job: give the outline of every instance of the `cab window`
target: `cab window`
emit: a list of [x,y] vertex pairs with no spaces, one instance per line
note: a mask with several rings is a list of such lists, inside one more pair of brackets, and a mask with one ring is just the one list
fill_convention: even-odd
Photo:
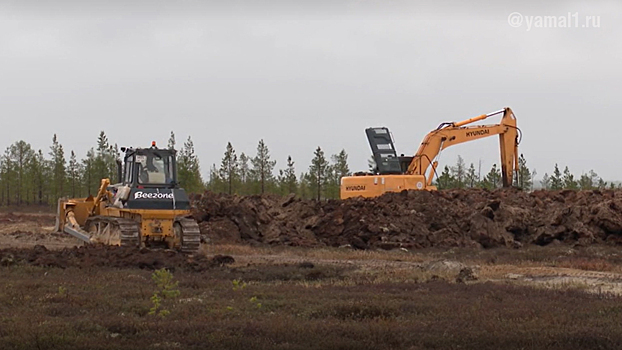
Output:
[[172,156],[161,156],[154,154],[149,154],[147,155],[137,155],[136,160],[138,171],[138,183],[143,184],[168,184],[172,183]]

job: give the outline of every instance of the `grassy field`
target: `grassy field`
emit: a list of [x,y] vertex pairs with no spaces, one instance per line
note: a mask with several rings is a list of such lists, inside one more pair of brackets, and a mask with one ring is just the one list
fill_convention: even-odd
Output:
[[[414,270],[391,274],[384,270],[364,270],[356,266],[298,263],[294,264],[256,264],[216,268],[203,272],[172,271],[171,290],[179,290],[179,295],[163,299],[155,315],[149,314],[154,305],[152,298],[158,287],[152,278],[153,270],[104,268],[84,269],[71,268],[65,269],[18,265],[0,267],[0,349],[344,349],[621,349],[622,342],[622,299],[608,294],[588,294],[572,288],[551,290],[501,283],[462,283]],[[310,256],[328,257],[327,253],[307,251]],[[611,262],[605,259],[603,270],[610,270]],[[409,256],[406,260],[418,261],[417,256]],[[157,316],[162,309],[167,316]]]

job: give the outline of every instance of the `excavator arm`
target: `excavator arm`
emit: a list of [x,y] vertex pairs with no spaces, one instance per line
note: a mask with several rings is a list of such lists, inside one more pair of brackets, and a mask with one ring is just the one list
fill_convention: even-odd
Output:
[[[502,181],[504,187],[511,187],[514,176],[514,172],[518,170],[518,130],[515,116],[509,107],[495,112],[478,116],[470,119],[455,123],[443,123],[435,130],[427,134],[409,165],[406,174],[426,176],[427,170],[431,167],[430,173],[426,177],[428,186],[431,185],[437,164],[436,159],[442,150],[454,145],[499,134],[501,161]],[[503,116],[499,124],[468,126],[468,125],[502,113]]]

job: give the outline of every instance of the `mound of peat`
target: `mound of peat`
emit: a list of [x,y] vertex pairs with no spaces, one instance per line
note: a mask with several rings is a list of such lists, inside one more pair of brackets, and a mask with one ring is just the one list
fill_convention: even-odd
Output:
[[359,249],[377,248],[478,247],[488,248],[500,246],[519,247],[525,244],[547,245],[553,242],[568,242],[584,244],[622,242],[622,191],[606,190],[580,191],[535,191],[530,193],[512,189],[489,190],[470,189],[439,191],[412,191],[386,194],[377,198],[318,201],[268,195],[258,196],[233,196],[208,192],[194,198],[194,216],[200,223],[202,234],[214,243],[244,242],[255,244],[305,246],[309,247],[350,245]]

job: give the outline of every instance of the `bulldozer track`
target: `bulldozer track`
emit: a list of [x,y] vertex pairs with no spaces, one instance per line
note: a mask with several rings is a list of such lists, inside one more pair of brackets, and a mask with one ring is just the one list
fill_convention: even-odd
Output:
[[138,247],[140,243],[139,227],[139,223],[130,219],[120,218],[101,216],[95,216],[86,220],[85,227],[87,228],[94,223],[105,223],[109,225],[119,231],[120,245],[126,247]]
[[118,218],[120,219],[116,219],[117,222],[121,231],[120,237],[121,239],[121,246],[136,247],[140,246],[139,223],[129,219],[122,219]]
[[199,227],[197,223],[194,219],[190,218],[177,218],[176,221],[180,224],[182,229],[181,246],[181,251],[185,253],[191,253],[195,252],[199,249],[201,238]]

